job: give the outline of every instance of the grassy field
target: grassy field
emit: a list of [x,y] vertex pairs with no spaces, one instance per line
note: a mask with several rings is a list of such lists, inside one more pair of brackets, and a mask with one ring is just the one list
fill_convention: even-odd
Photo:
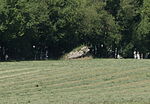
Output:
[[35,61],[13,62],[1,62],[0,65],[0,104],[150,104],[150,60],[133,60],[129,59],[125,60],[124,59],[120,60],[112,59],[91,59],[87,60],[70,60],[64,61],[66,60],[54,61]]

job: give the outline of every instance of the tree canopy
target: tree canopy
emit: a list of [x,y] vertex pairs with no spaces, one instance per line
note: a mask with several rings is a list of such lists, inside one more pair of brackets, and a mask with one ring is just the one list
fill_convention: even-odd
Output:
[[96,57],[115,57],[115,52],[116,52],[124,57],[133,57],[133,51],[137,50],[141,53],[145,54],[150,52],[150,14],[150,0],[0,0],[0,61],[4,61],[7,54],[10,60],[27,60],[53,58],[58,58],[72,49],[76,47],[84,44],[90,47],[92,51],[90,52]]

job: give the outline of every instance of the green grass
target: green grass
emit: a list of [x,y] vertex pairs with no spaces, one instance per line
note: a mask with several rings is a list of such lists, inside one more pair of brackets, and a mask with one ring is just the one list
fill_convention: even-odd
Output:
[[125,60],[123,59],[119,60],[111,59],[92,59],[88,60],[71,60],[49,61],[32,61],[16,62],[12,62],[0,63],[0,104],[150,104],[150,60],[135,60],[129,59]]

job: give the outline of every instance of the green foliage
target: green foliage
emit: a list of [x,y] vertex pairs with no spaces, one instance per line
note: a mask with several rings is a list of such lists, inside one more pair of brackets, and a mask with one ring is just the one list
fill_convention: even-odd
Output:
[[126,58],[130,57],[130,59],[133,55],[133,53],[134,49],[133,51],[134,46],[133,43],[129,43],[129,45],[128,43],[124,49],[122,49],[122,56],[126,57]]
[[49,58],[57,58],[73,49],[75,47],[79,46],[83,44],[89,45],[93,50],[95,56],[104,57],[109,57],[114,56],[115,49],[117,48],[119,53],[125,54],[129,56],[130,51],[127,51],[128,44],[132,43],[132,50],[137,49],[142,52],[146,53],[150,50],[148,46],[150,40],[149,31],[150,24],[149,21],[149,4],[150,4],[148,0],[39,0],[0,0],[0,60],[4,60],[5,55],[8,54],[11,59],[44,59],[47,51]]
[[[139,47],[140,51],[145,52],[143,53],[149,52],[150,48],[149,49],[150,39],[150,28],[149,30],[150,26],[150,2],[149,0],[145,0],[142,2],[144,2],[142,7],[139,11],[139,12],[141,16],[141,22],[136,26],[135,35],[135,41],[138,49]],[[144,44],[144,48],[143,46]]]
[[[127,51],[128,49],[129,44],[132,44],[132,49],[129,49],[133,51],[137,47],[135,43],[132,41],[135,41],[134,34],[135,32],[134,31],[136,27],[140,22],[141,18],[139,12],[137,11],[141,8],[142,4],[142,0],[122,0],[118,1],[112,0],[112,2],[108,4],[115,5],[113,6],[114,8],[114,12],[111,13],[115,16],[116,23],[119,25],[119,30],[121,35],[121,39],[118,49],[119,47],[120,51],[123,51],[121,52],[126,54],[124,54],[125,56],[123,57],[131,57],[131,51]],[[115,4],[112,3],[117,3]],[[110,6],[109,8],[111,8]],[[133,58],[133,55],[132,56]]]

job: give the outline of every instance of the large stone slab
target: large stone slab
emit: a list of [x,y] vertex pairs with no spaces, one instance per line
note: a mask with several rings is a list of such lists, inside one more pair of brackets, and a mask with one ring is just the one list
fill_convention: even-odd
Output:
[[87,46],[82,47],[81,49],[74,51],[70,52],[67,56],[67,59],[75,59],[83,57],[86,57],[88,54],[90,50]]

